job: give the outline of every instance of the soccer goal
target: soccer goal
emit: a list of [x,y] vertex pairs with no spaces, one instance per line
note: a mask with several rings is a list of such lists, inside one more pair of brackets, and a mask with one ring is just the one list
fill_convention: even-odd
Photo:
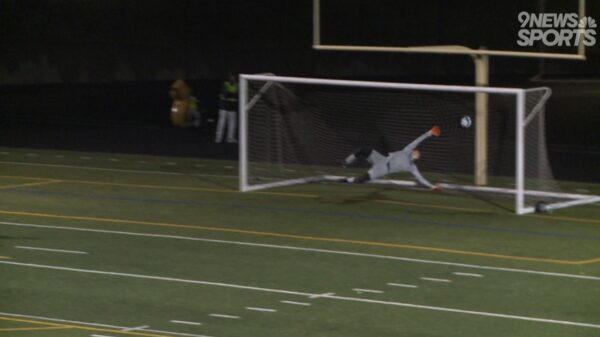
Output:
[[[360,175],[366,168],[342,168],[338,162],[360,146],[372,147],[382,154],[400,150],[435,124],[442,128],[441,136],[430,139],[418,146],[422,155],[417,164],[422,174],[448,191],[460,191],[470,194],[493,195],[506,199],[509,205],[514,198],[515,213],[525,214],[540,210],[550,210],[600,201],[598,196],[562,193],[560,184],[553,177],[545,142],[545,105],[552,92],[546,87],[528,89],[376,82],[284,77],[269,75],[240,75],[240,134],[239,139],[240,191],[253,191],[299,184],[325,182],[338,182],[347,177]],[[476,184],[476,140],[474,128],[461,125],[463,117],[475,118],[475,96],[486,93],[489,106],[488,127],[483,138],[486,142],[488,178],[485,185]],[[369,183],[399,186],[405,188],[419,188],[410,175],[396,174]]]

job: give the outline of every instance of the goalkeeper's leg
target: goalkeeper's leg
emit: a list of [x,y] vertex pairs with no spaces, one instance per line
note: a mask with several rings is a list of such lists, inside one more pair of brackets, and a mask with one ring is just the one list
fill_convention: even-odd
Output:
[[386,161],[380,161],[375,163],[368,172],[360,176],[356,177],[348,178],[346,182],[353,183],[363,183],[375,179],[379,178],[388,174],[389,173],[389,169]]
[[371,180],[371,175],[370,177],[369,173],[364,173],[366,174],[356,177],[347,178],[346,182],[347,181],[349,183],[363,183],[368,181]]
[[345,166],[349,166],[355,163],[357,159],[362,159],[367,161],[372,164],[379,162],[385,158],[384,156],[372,148],[370,147],[360,147],[351,154],[345,159],[341,162]]

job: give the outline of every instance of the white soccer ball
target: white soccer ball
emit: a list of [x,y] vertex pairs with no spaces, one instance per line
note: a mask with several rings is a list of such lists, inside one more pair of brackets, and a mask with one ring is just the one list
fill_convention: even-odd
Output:
[[472,125],[472,120],[470,116],[464,116],[461,120],[461,122],[460,123],[463,128],[470,128]]

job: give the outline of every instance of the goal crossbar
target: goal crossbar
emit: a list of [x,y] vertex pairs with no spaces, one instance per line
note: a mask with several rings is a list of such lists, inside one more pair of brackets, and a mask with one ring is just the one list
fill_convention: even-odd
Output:
[[240,74],[240,80],[251,80],[268,82],[306,84],[310,84],[368,88],[393,89],[399,89],[425,91],[458,92],[467,93],[511,94],[516,94],[525,90],[518,88],[492,87],[482,87],[474,86],[452,85],[423,84],[384,82],[372,81],[341,80],[292,77],[268,75],[256,75]]

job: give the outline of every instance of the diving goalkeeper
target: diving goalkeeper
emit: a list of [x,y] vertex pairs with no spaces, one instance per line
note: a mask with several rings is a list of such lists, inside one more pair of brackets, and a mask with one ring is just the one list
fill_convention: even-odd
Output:
[[342,162],[343,166],[349,166],[356,162],[357,159],[364,159],[372,165],[368,172],[361,176],[346,179],[346,182],[353,183],[361,183],[376,179],[389,174],[404,172],[410,172],[420,184],[433,190],[441,192],[441,188],[432,184],[421,175],[415,163],[420,157],[421,153],[416,149],[419,144],[432,136],[438,137],[441,133],[441,129],[437,126],[433,126],[432,129],[423,134],[408,145],[403,149],[399,151],[389,153],[387,157],[373,149],[368,147],[362,147],[358,149],[350,155]]

